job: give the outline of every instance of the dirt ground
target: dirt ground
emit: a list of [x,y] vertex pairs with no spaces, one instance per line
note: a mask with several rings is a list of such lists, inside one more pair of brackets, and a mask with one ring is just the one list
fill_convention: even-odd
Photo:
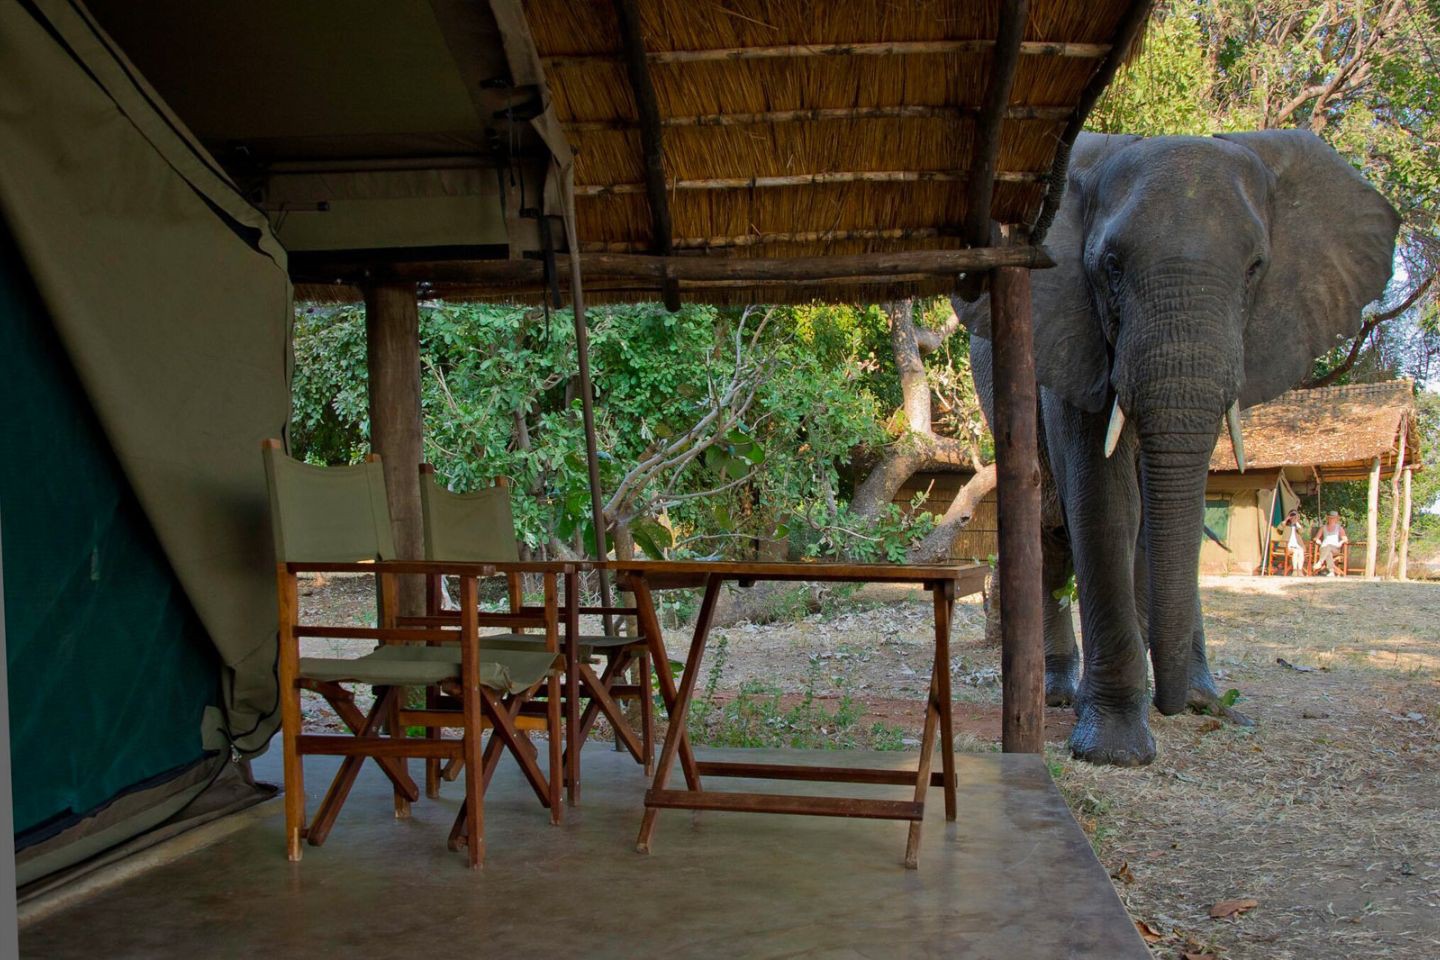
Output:
[[[1051,770],[1157,957],[1323,960],[1364,957],[1440,958],[1440,584],[1226,577],[1201,582],[1213,668],[1222,687],[1240,691],[1236,706],[1257,721],[1250,729],[1199,716],[1151,717],[1159,758],[1147,769],[1096,768],[1070,759],[1064,748],[1070,711],[1048,711]],[[923,595],[865,593],[825,599],[821,614],[762,626],[744,623],[715,630],[701,686],[711,685],[717,710],[760,689],[784,708],[805,698],[832,712],[843,703],[858,715],[859,743],[907,748],[916,743],[931,649],[930,608]],[[984,616],[976,599],[958,606],[951,643],[959,748],[971,750],[999,749],[999,651],[984,644]],[[312,610],[363,622],[372,610],[367,581],[335,580],[301,598]],[[683,658],[685,630],[671,629],[666,639],[674,658]],[[1211,908],[1226,901],[1243,901],[1244,910],[1212,920]],[[332,722],[320,705],[306,706],[312,724]]]

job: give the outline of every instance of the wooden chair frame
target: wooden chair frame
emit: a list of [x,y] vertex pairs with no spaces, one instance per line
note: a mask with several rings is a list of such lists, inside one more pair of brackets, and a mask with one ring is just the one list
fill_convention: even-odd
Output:
[[[643,633],[631,643],[596,650],[607,660],[599,673],[571,640],[580,636],[579,615],[637,616],[636,606],[581,606],[579,574],[585,563],[488,560],[482,561],[507,578],[509,613],[477,612],[480,626],[499,628],[522,634],[529,628],[543,627],[556,608],[556,598],[547,583],[543,608],[525,606],[523,576],[560,571],[565,577],[565,627],[560,648],[565,657],[565,681],[562,693],[566,732],[563,765],[568,803],[578,804],[580,788],[579,751],[601,713],[607,718],[618,740],[649,776],[653,772],[655,735],[652,698],[649,694],[651,678],[650,647]],[[427,578],[425,618],[408,618],[403,622],[442,625],[457,617],[459,611],[444,609],[441,576]],[[426,761],[426,795],[437,796],[441,779],[454,780],[463,768],[463,759],[452,760],[442,767],[438,760]],[[638,699],[641,717],[641,731],[637,736],[620,702]],[[434,466],[420,464],[422,490],[434,482]],[[443,705],[436,691],[427,692],[427,708],[441,709]],[[638,667],[638,683],[629,684],[621,682],[630,666]],[[521,716],[533,715],[542,705],[530,702]],[[508,478],[496,478],[497,487],[509,488]],[[439,728],[428,728],[427,737],[439,737]]]
[[[450,849],[466,846],[470,867],[483,863],[483,795],[503,748],[515,756],[525,776],[557,825],[561,820],[560,777],[547,777],[536,762],[536,750],[521,730],[545,729],[549,732],[551,771],[560,769],[559,669],[550,670],[546,678],[517,693],[501,694],[481,684],[478,620],[460,611],[457,629],[401,625],[396,615],[397,575],[417,573],[429,564],[383,561],[373,564],[278,564],[277,578],[280,607],[280,646],[279,667],[284,758],[287,853],[292,861],[301,859],[301,839],[316,847],[325,841],[366,757],[373,758],[393,784],[397,818],[405,818],[420,792],[406,770],[405,759],[465,761],[465,798],[450,834]],[[453,708],[440,715],[430,711],[404,708],[405,687],[378,687],[375,705],[368,715],[361,715],[344,683],[306,679],[299,674],[299,640],[303,637],[374,639],[381,643],[459,644],[460,674],[438,686]],[[297,574],[304,572],[358,572],[375,572],[381,611],[379,628],[308,625],[299,623]],[[345,758],[311,823],[306,824],[302,759],[308,755],[337,755]],[[303,689],[313,690],[326,699],[352,731],[351,735],[301,734],[300,697]],[[407,738],[406,726],[439,724],[462,730],[460,738]],[[452,570],[459,578],[461,596],[473,611],[478,603],[477,579],[487,572]],[[523,717],[522,708],[544,688],[552,705],[543,718]],[[553,616],[547,628],[547,650],[557,653],[558,624]],[[482,749],[483,731],[492,731],[491,742]],[[388,720],[387,735],[380,735],[380,725]]]

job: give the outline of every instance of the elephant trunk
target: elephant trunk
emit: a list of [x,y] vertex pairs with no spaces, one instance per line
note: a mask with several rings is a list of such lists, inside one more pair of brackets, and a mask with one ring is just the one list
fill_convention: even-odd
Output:
[[[1238,396],[1242,350],[1234,316],[1237,300],[1215,294],[1223,288],[1212,277],[1203,295],[1181,286],[1196,283],[1194,277],[1142,284],[1151,295],[1136,297],[1137,313],[1123,323],[1114,371],[1118,403],[1137,424],[1141,491],[1148,573],[1148,637],[1155,682],[1155,706],[1167,716],[1186,708],[1197,602],[1199,555],[1204,519],[1204,495],[1210,459],[1226,411]],[[1175,309],[1175,304],[1187,304],[1188,310]]]
[[1198,581],[1200,542],[1203,531],[1204,495],[1209,462],[1216,438],[1218,417],[1196,416],[1170,411],[1149,414],[1137,411],[1140,431],[1140,472],[1148,566],[1148,635],[1155,682],[1155,705],[1166,716],[1184,710],[1187,700]]

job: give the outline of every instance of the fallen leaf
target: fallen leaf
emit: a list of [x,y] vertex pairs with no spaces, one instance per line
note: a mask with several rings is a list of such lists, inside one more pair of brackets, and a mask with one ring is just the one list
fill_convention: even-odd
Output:
[[1218,960],[1214,954],[1206,952],[1206,953],[1185,952],[1181,954],[1182,960]]
[[1199,732],[1204,733],[1212,732],[1221,729],[1223,725],[1220,720],[1214,717],[1207,717],[1198,726]]
[[1125,883],[1133,883],[1135,878],[1131,869],[1127,861],[1124,861],[1118,868],[1109,874],[1112,879],[1119,880]]
[[1135,920],[1134,923],[1137,930],[1146,943],[1157,943],[1164,939],[1164,935],[1159,932],[1152,926],[1146,922],[1141,920]]
[[1209,916],[1213,919],[1222,919],[1242,914],[1259,906],[1258,900],[1246,898],[1242,899],[1224,900],[1216,903],[1209,909]]

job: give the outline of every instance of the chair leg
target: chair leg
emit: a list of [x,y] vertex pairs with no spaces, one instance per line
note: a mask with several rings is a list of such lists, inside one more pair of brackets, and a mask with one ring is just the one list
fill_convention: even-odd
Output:
[[[386,692],[391,694],[387,725],[390,737],[402,740],[406,738],[406,728],[400,721],[400,713],[408,695],[407,687],[389,688]],[[398,789],[393,792],[395,819],[408,819],[412,813],[410,799]],[[405,780],[409,779],[407,758],[401,756],[396,758],[396,763],[404,774]],[[380,696],[380,689],[376,688],[376,695]]]
[[648,650],[641,653],[639,658],[640,692],[640,705],[641,709],[643,762],[645,776],[653,776],[654,719],[654,707],[651,689],[650,655]]
[[465,803],[462,810],[466,835],[467,860],[471,869],[478,869],[484,862],[483,798],[484,794],[484,765],[482,757],[481,742],[483,730],[480,690],[463,690],[464,741],[462,750],[465,757]]
[[[561,788],[564,779],[562,746],[563,732],[561,717],[560,677],[557,671],[552,671],[547,679],[547,702],[548,784],[549,803],[552,824],[559,825],[562,819]],[[570,786],[572,798],[577,787],[572,776]]]
[[292,681],[282,687],[282,728],[287,856],[290,861],[298,862],[301,858],[305,819],[305,794],[302,759],[298,752],[297,739],[301,729],[300,688]]
[[[424,760],[425,772],[425,795],[432,800],[440,797],[441,763],[439,758],[428,758]],[[437,709],[438,691],[433,687],[426,687],[426,709]],[[426,739],[441,740],[443,735],[441,728],[435,727],[426,727]]]

